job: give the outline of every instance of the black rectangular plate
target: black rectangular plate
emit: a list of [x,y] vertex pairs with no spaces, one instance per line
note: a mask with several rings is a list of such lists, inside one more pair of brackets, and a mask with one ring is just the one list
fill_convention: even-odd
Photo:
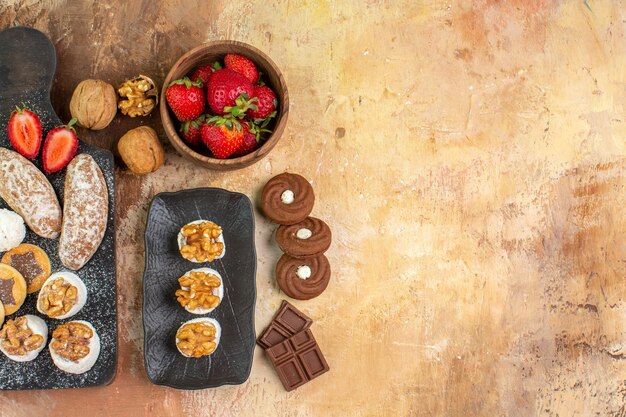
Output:
[[[109,198],[108,225],[102,244],[88,264],[76,273],[83,279],[88,291],[88,302],[77,315],[65,320],[56,320],[43,317],[49,327],[49,336],[59,324],[73,320],[85,320],[92,323],[101,338],[101,353],[94,367],[83,375],[75,375],[62,372],[53,364],[47,346],[33,362],[17,363],[0,354],[0,390],[79,388],[109,384],[114,379],[117,363],[117,329],[114,208],[114,163],[112,154],[108,151],[80,142],[78,152],[90,154],[102,170],[108,190]],[[20,27],[0,31],[0,146],[12,149],[7,137],[6,126],[12,110],[19,104],[24,103],[41,117],[44,135],[51,129],[63,124],[52,108],[49,98],[49,92],[56,65],[54,47],[44,34],[34,29]],[[39,246],[49,255],[52,273],[65,269],[58,258],[58,239],[51,240],[42,238],[28,230],[25,242]],[[47,176],[62,204],[66,169]],[[8,319],[30,313],[42,317],[36,310],[37,293],[28,295],[23,306]],[[0,198],[0,208],[8,208],[5,202]],[[33,162],[41,170],[40,157]]]
[[[256,297],[256,256],[254,236],[254,216],[251,202],[245,195],[216,188],[202,188],[169,193],[161,193],[154,197],[149,210],[145,238],[145,253],[146,263],[143,288],[144,360],[148,376],[154,384],[168,386],[179,389],[200,389],[244,383],[248,378],[251,368],[255,341],[254,312]],[[222,275],[224,286],[224,297],[220,305],[212,312],[202,316],[189,313],[176,302],[175,291],[180,288],[177,279],[189,270],[202,267],[211,267]],[[193,263],[181,257],[178,249],[177,236],[181,227],[188,223],[200,219],[213,221],[222,227],[226,248],[224,257],[211,263]],[[198,359],[182,357],[175,345],[175,334],[181,324],[188,320],[204,316],[216,319],[221,325],[222,333],[219,345],[212,355]]]

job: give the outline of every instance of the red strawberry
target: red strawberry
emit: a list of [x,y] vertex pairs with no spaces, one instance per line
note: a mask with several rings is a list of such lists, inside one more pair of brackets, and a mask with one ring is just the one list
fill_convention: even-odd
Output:
[[39,153],[42,140],[42,127],[40,119],[36,114],[25,107],[22,109],[16,106],[16,111],[12,112],[7,127],[7,132],[10,143],[20,154],[27,158],[32,159],[36,157]]
[[257,109],[251,108],[245,113],[250,117],[257,119],[265,119],[271,115],[275,110],[278,104],[275,93],[268,86],[263,85],[254,87],[253,97],[257,98],[256,105]]
[[216,158],[225,159],[234,153],[241,145],[243,138],[244,131],[242,125],[236,120],[216,116],[206,121],[203,125],[201,133],[203,142],[211,151]]
[[255,65],[252,61],[245,57],[237,54],[227,54],[224,59],[225,66],[230,69],[243,75],[253,84],[257,82],[259,78],[259,74],[257,69]]
[[206,86],[213,72],[217,70],[222,68],[220,64],[216,61],[211,65],[205,65],[198,68],[193,72],[190,78],[192,81],[196,81],[199,77],[202,81],[203,86]]
[[244,134],[241,146],[234,152],[233,156],[241,156],[249,153],[255,150],[261,146],[263,140],[262,133],[271,133],[271,130],[265,128],[270,121],[268,117],[260,126],[251,122],[247,122],[243,124]]
[[237,105],[236,100],[240,95],[245,94],[251,98],[254,90],[253,84],[244,76],[230,69],[227,68],[215,71],[211,77],[207,86],[207,96],[208,104],[214,112],[223,115],[230,111],[225,109],[225,107],[233,107]]
[[43,168],[46,173],[53,173],[58,171],[67,166],[74,157],[78,148],[78,141],[73,126],[77,122],[75,117],[67,125],[55,128],[48,132],[44,143],[42,155]]
[[181,126],[180,131],[185,142],[192,146],[196,146],[202,143],[201,130],[203,123],[205,119],[205,115],[201,115],[200,117],[192,121],[187,121],[182,123]]
[[245,155],[251,152],[256,149],[260,146],[260,142],[258,139],[256,134],[251,132],[249,125],[246,123],[242,125],[243,127],[243,137],[241,145],[237,149],[233,154],[233,156],[240,156]]
[[203,90],[201,81],[197,81],[191,82],[188,77],[173,81],[168,87],[166,91],[166,100],[179,121],[189,121],[198,118],[204,112],[205,104],[205,95]]

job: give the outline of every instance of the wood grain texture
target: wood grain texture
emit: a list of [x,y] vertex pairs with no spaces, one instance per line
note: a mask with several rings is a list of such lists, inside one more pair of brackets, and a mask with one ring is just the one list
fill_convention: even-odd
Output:
[[[90,0],[38,2],[23,0],[5,2],[0,7],[0,28],[16,24],[33,25],[49,34],[57,46],[59,66],[52,97],[56,111],[67,120],[70,94],[80,80],[96,76],[114,84],[141,72],[162,80],[179,55],[205,41],[231,38],[255,45],[272,57],[284,74],[290,92],[291,114],[284,136],[264,161],[238,172],[218,173],[199,168],[169,150],[163,169],[142,179],[119,169],[116,175],[120,342],[118,377],[110,387],[79,391],[0,394],[2,417],[23,415],[60,416],[84,414],[161,416],[196,415],[251,416],[626,416],[625,280],[626,187],[626,12],[620,2],[523,0],[314,2],[310,1],[140,1],[107,3]],[[242,192],[256,200],[265,180],[287,169],[311,178],[317,198],[313,214],[329,223],[335,242],[327,254],[334,272],[326,293],[313,300],[293,303],[316,321],[312,328],[332,371],[292,393],[285,393],[267,359],[257,348],[250,380],[241,386],[186,393],[151,385],[143,372],[140,288],[143,269],[143,233],[148,202],[157,192],[212,185]],[[256,212],[258,261],[257,332],[269,323],[282,298],[272,272],[281,254],[271,237],[275,227]],[[117,117],[110,128],[100,132],[79,132],[85,140],[110,148],[124,131],[141,123],[153,125],[166,141],[156,113],[144,120]],[[69,408],[80,400],[80,412]]]

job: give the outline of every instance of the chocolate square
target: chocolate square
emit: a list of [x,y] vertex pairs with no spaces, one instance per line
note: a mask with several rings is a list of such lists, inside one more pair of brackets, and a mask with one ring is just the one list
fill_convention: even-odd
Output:
[[302,352],[296,353],[305,370],[309,378],[313,379],[328,371],[329,367],[318,345],[314,345],[314,346]]
[[280,363],[286,359],[293,357],[294,351],[291,345],[288,340],[282,342],[267,349],[266,351],[271,360],[275,364]]
[[309,328],[312,323],[312,319],[311,319],[287,301],[283,301],[281,307],[274,320],[275,323],[279,324],[287,330],[292,335]]
[[305,330],[305,331],[298,333],[290,338],[289,341],[295,351],[301,351],[310,346],[315,345],[316,341],[310,329]]
[[281,381],[286,390],[290,391],[304,384],[309,380],[302,367],[296,357],[293,357],[275,368]]
[[282,342],[289,338],[290,334],[286,330],[281,327],[276,325],[275,323],[271,323],[269,327],[263,332],[257,341],[259,345],[266,349]]

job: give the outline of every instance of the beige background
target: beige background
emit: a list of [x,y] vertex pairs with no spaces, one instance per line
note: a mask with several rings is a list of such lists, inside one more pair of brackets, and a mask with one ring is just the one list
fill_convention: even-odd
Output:
[[[59,114],[67,119],[70,92],[81,79],[97,76],[115,84],[141,71],[162,80],[170,66],[185,51],[209,39],[233,39],[252,43],[268,53],[283,70],[293,102],[286,134],[267,159],[243,171],[219,174],[196,167],[169,150],[165,167],[142,179],[120,169],[116,172],[120,355],[117,380],[109,387],[61,392],[5,392],[0,395],[0,416],[145,416],[206,415],[235,416],[626,416],[625,255],[626,209],[626,11],[620,1],[479,0],[475,1],[227,1],[205,2],[182,1],[74,2],[5,1],[0,7],[0,27],[23,24],[44,30],[56,44],[60,64],[52,99]],[[251,377],[245,385],[194,392],[179,391],[150,385],[143,370],[140,290],[143,270],[143,233],[148,203],[157,192],[210,185],[242,192],[254,199],[267,179],[286,170],[301,173],[312,181],[318,199],[313,213],[331,224],[335,242],[328,254],[335,272],[328,290],[316,300],[295,303],[315,319],[313,330],[332,368],[330,373],[291,393],[285,393],[263,353],[257,347]],[[273,225],[257,214],[258,277],[257,332],[266,326],[283,298],[272,273],[280,252],[272,240]],[[160,128],[157,115],[142,121],[117,118],[112,127],[98,134],[80,131],[82,139],[111,148],[124,130],[141,122]]]

